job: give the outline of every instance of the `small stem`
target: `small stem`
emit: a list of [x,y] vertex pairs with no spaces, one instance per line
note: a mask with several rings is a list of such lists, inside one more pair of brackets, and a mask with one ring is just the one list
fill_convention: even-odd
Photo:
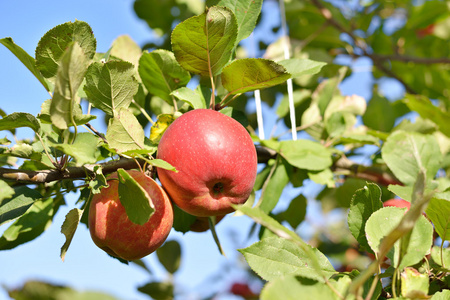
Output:
[[220,253],[225,257],[226,257],[225,252],[224,252],[219,240],[218,236],[215,230],[216,217],[214,216],[210,216],[212,217],[208,217],[208,220],[211,232],[213,236],[215,242],[218,248]]
[[152,120],[152,119],[147,113],[144,108],[137,103],[134,99],[132,99],[132,103],[136,105],[141,112],[147,119],[152,125],[156,123]]
[[443,249],[445,240],[442,237],[442,240],[440,248],[440,254],[441,264],[444,269],[445,267],[445,266],[443,254]]
[[231,99],[226,102],[224,100],[231,94],[227,94],[225,98],[222,100],[220,104],[224,107],[228,105],[238,97],[242,94],[237,94],[232,97]]
[[[325,282],[330,289],[331,289],[334,294],[336,294],[339,299],[344,299],[344,296],[340,294],[340,292],[334,288],[326,278],[325,277]],[[284,0],[280,0],[282,1]]]
[[172,99],[174,108],[174,112],[178,111],[177,102],[175,98],[175,97],[172,96]]
[[364,299],[367,300],[371,300],[372,298],[372,296],[374,292],[377,285],[379,274],[378,272],[374,278],[368,293],[367,294],[366,298]]
[[36,134],[39,139],[41,144],[42,144],[44,151],[46,155],[49,159],[52,164],[56,167],[57,165],[56,161],[52,160],[54,159],[52,158],[47,150],[47,149],[43,141],[41,136],[37,133]]
[[101,133],[94,128],[90,123],[86,123],[84,126],[90,130],[97,136],[101,138],[107,145],[108,143],[108,142],[102,133]]
[[[211,68],[209,71],[210,73],[210,77],[212,90],[210,104],[210,108],[213,109],[214,109],[215,105],[215,86],[213,77],[211,72]],[[208,57],[208,62],[209,60],[209,55]]]
[[396,298],[397,298],[396,288],[398,273],[398,269],[397,267],[394,271],[393,277],[392,280],[392,289],[393,297]]

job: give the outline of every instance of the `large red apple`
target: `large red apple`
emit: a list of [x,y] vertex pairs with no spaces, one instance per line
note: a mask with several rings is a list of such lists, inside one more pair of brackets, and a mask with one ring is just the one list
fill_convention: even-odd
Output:
[[132,260],[139,259],[151,253],[161,246],[166,239],[173,225],[173,212],[171,203],[165,191],[150,177],[139,171],[131,170],[127,171],[146,191],[152,200],[155,210],[149,221],[142,225],[136,224],[130,221],[123,206],[119,200],[118,191],[118,180],[110,180],[118,177],[116,173],[108,178],[109,187],[102,189],[100,194],[94,195],[90,205],[89,214],[89,228],[92,239],[96,245],[109,254],[127,260]]
[[176,168],[178,172],[158,168],[158,174],[160,181],[172,200],[183,210],[193,215],[202,217],[227,214],[233,211],[231,204],[242,204],[247,200],[251,192],[255,181],[257,170],[257,156],[255,147],[250,136],[244,127],[234,119],[214,110],[206,109],[198,109],[187,112],[173,122],[167,129],[163,135],[158,146],[157,157],[168,162]]

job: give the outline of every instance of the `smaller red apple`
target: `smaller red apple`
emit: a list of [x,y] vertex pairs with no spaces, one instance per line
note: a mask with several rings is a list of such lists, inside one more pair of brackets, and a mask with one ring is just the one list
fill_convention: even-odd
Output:
[[242,283],[237,282],[233,283],[230,289],[230,292],[235,295],[243,297],[245,299],[252,299],[257,297],[258,295],[256,294],[252,291],[247,283]]
[[405,207],[409,210],[411,203],[403,199],[390,199],[386,201],[383,204],[384,207],[398,207],[402,208]]
[[136,224],[130,221],[123,206],[119,200],[118,189],[118,180],[110,180],[118,177],[116,173],[108,177],[108,181],[109,187],[103,188],[99,194],[95,194],[92,199],[89,210],[89,228],[92,239],[95,244],[110,255],[121,258],[125,260],[134,260],[139,259],[151,253],[161,246],[166,239],[173,225],[173,212],[171,203],[166,193],[152,178],[137,170],[126,171],[146,190],[152,201],[156,210],[145,224],[141,225]]
[[[191,224],[190,229],[190,231],[197,232],[204,232],[210,229],[209,222],[209,217],[197,217],[193,224]],[[224,216],[216,216],[216,225],[222,220]]]

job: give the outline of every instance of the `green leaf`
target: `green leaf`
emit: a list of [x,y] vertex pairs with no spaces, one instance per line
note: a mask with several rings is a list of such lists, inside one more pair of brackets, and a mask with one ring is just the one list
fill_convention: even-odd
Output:
[[288,162],[290,164],[301,169],[305,169],[313,171],[318,171],[323,170],[330,167],[332,163],[331,154],[325,147],[318,143],[308,140],[303,139],[294,141],[293,140],[283,141],[280,143],[280,147],[279,152]]
[[108,141],[110,147],[114,149],[119,153],[125,152],[130,150],[143,149],[144,147],[144,140],[145,136],[144,131],[142,127],[135,116],[131,112],[125,108],[123,108],[118,110],[114,117],[109,120],[108,128],[106,134],[106,138]]
[[78,102],[77,91],[83,80],[89,63],[88,59],[85,55],[82,48],[76,43],[72,43],[61,57],[56,76],[55,83],[55,88],[50,107],[50,117],[52,124],[61,129],[66,129],[71,124],[75,123],[74,114],[74,107]]
[[253,31],[255,27],[256,23],[261,11],[262,5],[263,0],[221,0],[216,6],[224,6],[229,8],[235,15],[237,20],[238,28],[238,32],[236,41],[236,45],[242,40],[248,37]]
[[4,250],[11,249],[19,245],[23,244],[32,240],[39,236],[45,230],[46,230],[51,223],[53,214],[53,199],[49,198],[42,201],[36,201],[27,211],[24,215],[9,226],[4,232],[2,237],[0,237],[0,250]]
[[95,163],[100,154],[100,151],[98,147],[99,142],[99,138],[93,134],[86,132],[82,132],[77,135],[75,140],[73,144],[62,144],[50,143],[53,147],[69,155],[74,158],[76,162],[76,166],[83,166],[84,164]]
[[134,76],[135,72],[132,64],[124,61],[109,61],[105,63],[93,63],[90,65],[86,74],[86,84],[84,88],[89,101],[96,107],[100,109],[109,115],[114,116],[122,108],[127,109],[130,105],[134,96],[138,91],[139,85]]
[[22,127],[29,127],[35,132],[39,134],[41,129],[41,127],[39,121],[32,115],[28,113],[19,112],[15,112],[6,116],[1,119],[0,120],[0,130],[9,130]]
[[352,234],[361,246],[368,250],[370,249],[365,233],[365,229],[366,223],[370,216],[376,211],[382,208],[383,204],[381,200],[381,190],[376,184],[372,183],[368,183],[363,188],[356,191],[352,198],[348,215],[348,223],[349,229]]
[[401,292],[402,296],[406,298],[417,299],[417,298],[421,299],[428,298],[429,283],[429,279],[428,274],[421,274],[416,270],[412,268],[405,268],[401,275]]
[[172,241],[167,241],[159,248],[156,251],[158,259],[160,262],[169,273],[174,274],[178,269],[180,265],[181,261],[181,248],[179,243],[174,240],[170,240]]
[[138,291],[145,294],[149,295],[152,299],[159,300],[169,300],[174,299],[174,287],[172,283],[170,282],[152,282],[148,283],[143,286],[138,287]]
[[[402,269],[420,262],[429,251],[432,245],[432,238],[433,228],[430,222],[422,215],[417,221],[412,230],[408,247],[407,246],[406,252],[401,261],[399,261],[400,249],[400,240],[396,241],[393,247],[386,256],[393,261],[393,265]],[[377,253],[381,250],[381,242],[400,224],[405,213],[405,208],[389,207],[385,207],[374,212],[367,221],[366,226],[366,236],[369,244],[373,251]]]
[[189,104],[192,108],[197,109],[207,108],[206,107],[206,103],[204,98],[203,95],[198,93],[198,91],[194,91],[186,87],[182,87],[172,92],[171,95],[184,102]]
[[242,206],[234,205],[233,206],[236,210],[248,216],[258,223],[265,227],[280,237],[293,241],[299,248],[311,264],[310,266],[314,271],[314,272],[322,278],[321,281],[325,278],[329,278],[331,276],[328,271],[329,266],[322,258],[317,255],[321,252],[316,252],[294,232],[288,229],[279,223],[274,219],[266,214],[259,208],[254,208],[243,205]]
[[92,170],[93,174],[95,174],[95,177],[89,181],[89,189],[91,190],[92,194],[99,194],[101,190],[103,187],[107,187],[109,186],[107,181],[102,171],[102,167],[98,165],[96,165]]
[[186,86],[186,85],[190,80],[191,76],[186,70],[182,68],[175,58],[174,54],[169,51],[160,49],[150,52],[144,52],[140,58],[138,71],[143,83],[149,92],[161,98],[171,105],[173,105],[173,98],[171,97],[171,93],[180,87]]
[[197,219],[198,218],[194,216],[187,213],[180,209],[177,205],[173,204],[174,217],[173,220],[173,229],[180,232],[185,233],[189,231],[191,226]]
[[223,7],[213,7],[208,8],[202,15],[192,17],[177,25],[173,31],[171,37],[172,47],[175,57],[181,66],[188,71],[203,76],[215,76],[220,73],[222,69],[230,60],[236,40],[238,28],[236,17],[230,9]]
[[109,56],[115,57],[128,62],[132,63],[137,75],[138,64],[139,66],[139,60],[142,54],[142,50],[140,46],[134,41],[133,41],[129,35],[121,35],[115,39],[113,43],[109,52]]
[[411,133],[399,131],[390,135],[382,148],[382,157],[390,169],[398,179],[406,185],[412,185],[416,181],[420,168],[426,168],[426,178],[430,179],[434,178],[440,166],[442,159],[442,155],[438,144],[434,136],[430,135],[424,135],[412,132]]
[[324,273],[327,278],[336,273],[328,259],[318,250],[307,245],[316,258],[321,268],[321,274],[314,269],[309,253],[305,253],[301,247],[292,241],[278,237],[267,237],[246,248],[239,250],[244,256],[249,265],[259,276],[265,280],[270,281],[283,276],[292,275],[296,275],[322,281]]
[[0,226],[3,222],[1,220],[1,215],[4,213],[1,213],[4,202],[3,201],[12,197],[15,193],[13,188],[8,185],[5,181],[1,180],[0,181]]
[[[75,103],[73,107],[73,109],[72,114],[76,125],[83,125],[94,119],[96,119],[96,115],[84,115],[82,112],[81,104]],[[52,99],[47,99],[49,100],[44,101],[42,105],[41,106],[41,111],[38,116],[39,120],[43,123],[50,124],[52,124],[50,113],[50,109],[52,101]],[[69,126],[73,126],[73,124],[71,120],[70,121],[68,125]]]
[[63,262],[65,258],[65,256],[70,245],[83,213],[83,210],[77,209],[78,208],[74,208],[69,211],[65,217],[65,219],[61,227],[61,233],[65,235],[66,239],[66,240],[62,247],[61,248],[61,252],[60,256]]
[[58,71],[60,61],[66,50],[74,41],[80,46],[82,51],[88,59],[92,59],[94,57],[96,50],[96,41],[91,28],[87,23],[80,21],[76,21],[74,22],[69,22],[56,26],[45,34],[40,40],[36,49],[36,66],[41,72],[44,77],[48,78],[56,76]]
[[[396,116],[392,106],[388,99],[375,94],[369,102],[365,113],[362,118],[365,125],[374,130],[385,132],[390,132],[394,126],[396,118]],[[382,114],[383,118],[379,118]]]
[[249,125],[249,121],[246,114],[244,112],[230,106],[227,106],[219,111],[219,112],[232,118],[239,122],[243,127],[247,127]]
[[10,199],[5,199],[6,197],[0,203],[0,225],[17,218],[23,215],[33,204],[37,200],[41,199],[42,195],[38,192],[25,186],[17,187],[13,189],[6,184],[6,188],[3,188],[1,183],[5,181],[0,181],[0,190],[3,195],[9,196]]
[[333,299],[337,299],[336,295],[332,291],[326,284],[307,278],[291,276],[284,276],[286,277],[277,278],[265,285],[261,293],[261,300],[271,300],[275,299],[292,300],[298,300],[300,294],[302,300]]
[[450,272],[450,249],[437,246],[433,246],[431,252],[432,263],[436,265],[440,269],[445,272]]
[[285,164],[281,158],[277,158],[277,162],[273,165],[271,173],[265,182],[263,188],[261,196],[256,206],[260,208],[263,212],[268,213],[272,211],[275,207],[279,200],[284,189],[289,181],[288,171]]
[[306,59],[290,58],[292,59],[287,59],[276,62],[283,66],[291,76],[291,78],[299,77],[305,75],[313,75],[319,73],[323,66],[324,66],[328,63],[315,61]]
[[450,298],[450,290],[443,290],[440,292],[438,292],[434,294],[431,298],[431,300],[446,300]]
[[450,240],[450,192],[446,192],[444,193],[438,193],[431,199],[429,204],[426,210],[427,217],[431,220],[435,227],[435,229],[439,236],[444,240]]
[[440,131],[446,135],[446,136],[450,137],[450,124],[448,121],[450,118],[450,113],[442,110],[436,106],[427,98],[423,96],[410,95],[406,95],[404,101],[410,109],[418,113],[422,118],[431,120],[438,125]]
[[117,170],[119,181],[118,188],[119,198],[121,203],[124,207],[128,217],[132,222],[139,225],[143,225],[148,221],[155,210],[152,200],[146,190],[127,172],[123,169],[119,169]]
[[239,94],[260,89],[266,88],[280,84],[284,82],[291,77],[284,67],[273,61],[265,59],[248,58],[244,59],[235,60],[223,69],[221,77],[223,87],[229,91],[229,94]]
[[319,184],[329,186],[327,187],[334,188],[335,186],[334,173],[328,168],[320,171],[311,171],[307,172],[309,178],[314,181],[314,182]]
[[307,199],[301,194],[299,195],[293,199],[291,201],[288,208],[283,212],[279,213],[276,217],[277,220],[281,219],[287,221],[292,228],[296,229],[305,218],[306,214],[307,203]]
[[151,165],[155,167],[164,169],[176,172],[178,172],[174,166],[173,166],[169,163],[163,160],[159,159],[152,159],[146,161]]
[[2,44],[16,56],[32,73],[40,82],[44,87],[48,91],[50,91],[49,85],[36,66],[35,59],[19,46],[15,44],[12,38],[8,37],[0,39],[0,43]]

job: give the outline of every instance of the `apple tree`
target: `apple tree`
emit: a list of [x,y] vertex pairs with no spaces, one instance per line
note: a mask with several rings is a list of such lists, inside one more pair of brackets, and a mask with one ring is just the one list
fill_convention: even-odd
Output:
[[[34,135],[24,139],[0,137],[0,225],[6,227],[0,239],[0,250],[12,249],[42,235],[70,193],[80,198],[59,226],[67,241],[61,246],[61,259],[65,257],[77,228],[88,224],[90,202],[112,185],[117,186],[117,203],[125,207],[125,217],[135,224],[144,224],[156,213],[152,195],[124,170],[136,169],[154,179],[179,172],[176,162],[158,156],[158,145],[171,124],[191,111],[205,109],[216,111],[238,122],[252,140],[251,148],[257,154],[258,170],[243,204],[230,203],[235,217],[250,218],[254,223],[248,233],[256,232],[259,241],[239,250],[248,265],[248,270],[263,286],[261,290],[252,290],[244,283],[236,283],[230,291],[247,299],[333,299],[450,299],[450,274],[450,176],[450,107],[448,81],[450,7],[443,1],[370,1],[348,2],[313,0],[293,0],[279,2],[282,18],[280,26],[269,29],[264,26],[263,0],[251,0],[189,1],[136,0],[133,5],[137,16],[145,21],[160,37],[140,46],[126,36],[118,37],[106,53],[97,52],[95,34],[85,21],[69,21],[45,32],[37,46],[34,58],[8,37],[0,39],[0,43],[11,51],[48,91],[49,99],[43,99],[41,112],[36,116],[23,112],[6,112],[0,109],[0,130],[14,137],[18,128],[26,127],[33,130]],[[283,192],[313,185],[320,188],[315,197],[325,218],[337,211],[345,222],[329,223],[308,235],[300,230],[308,220],[307,209],[311,204],[302,193],[288,200]],[[173,229],[180,232],[209,230],[220,249],[215,225],[224,217],[220,214],[194,215],[173,204]],[[368,100],[356,94],[344,95],[340,88],[358,76],[360,61],[370,61],[371,86],[367,88]],[[176,241],[169,241],[155,251],[169,273],[176,273],[180,246]],[[171,283],[153,282],[138,289],[156,299],[172,299],[175,287]],[[204,153],[198,152],[195,168],[203,172],[223,172],[210,164],[201,164]],[[239,162],[244,149],[232,155],[223,155],[225,162]],[[265,131],[262,111],[275,125],[272,132]],[[169,146],[183,148],[183,141],[194,137],[191,128],[185,131],[186,138]],[[392,198],[406,200],[409,205],[382,205]],[[92,120],[104,118],[105,132],[92,126]],[[195,145],[189,155],[177,155],[188,165],[195,155]],[[391,97],[388,90],[398,86],[403,92]],[[250,42],[259,46],[252,56],[248,50]],[[217,191],[224,189],[221,182],[212,186]],[[170,192],[173,186],[163,186],[170,195],[180,194]],[[212,130],[223,124],[203,127]],[[247,162],[232,168],[248,167]]]

